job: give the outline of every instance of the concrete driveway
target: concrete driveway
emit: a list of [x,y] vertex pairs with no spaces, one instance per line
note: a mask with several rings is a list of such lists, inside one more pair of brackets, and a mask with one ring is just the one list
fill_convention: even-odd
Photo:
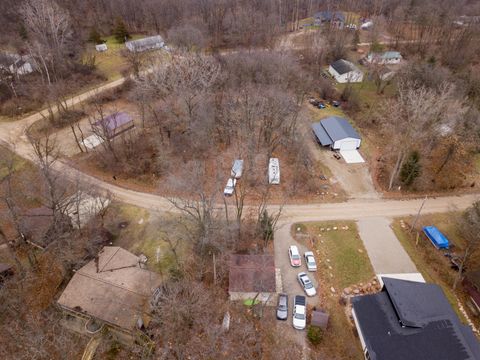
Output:
[[390,225],[391,219],[380,217],[372,217],[370,218],[363,218],[358,221],[359,234],[362,239],[375,272],[377,274],[408,273],[414,273],[418,272],[415,266],[395,235]]

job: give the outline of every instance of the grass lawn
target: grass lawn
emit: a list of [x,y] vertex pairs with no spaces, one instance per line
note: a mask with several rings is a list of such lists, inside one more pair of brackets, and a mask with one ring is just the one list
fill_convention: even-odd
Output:
[[[452,286],[455,280],[456,272],[450,268],[449,260],[443,255],[443,251],[435,249],[421,232],[418,241],[418,245],[416,239],[416,231],[410,232],[410,224],[414,221],[414,217],[398,218],[393,223],[393,229],[397,237],[426,281],[441,286],[449,301],[454,309],[461,319],[465,322],[465,318],[464,314],[460,312],[457,297],[465,307],[466,296],[460,283],[455,292],[453,291]],[[448,238],[452,245],[450,249],[454,252],[460,252],[463,242],[459,234],[455,224],[460,213],[456,212],[427,215],[421,216],[416,226],[416,230],[420,233],[423,226],[434,225]],[[478,327],[480,325],[479,320],[469,316]],[[405,222],[405,228],[401,227],[401,220]]]
[[[167,241],[167,237],[173,242],[179,241],[181,234],[178,230],[179,225],[174,216],[151,214],[147,210],[130,205],[119,203],[113,203],[108,213],[106,224],[107,229],[112,232],[115,238],[114,245],[122,247],[138,255],[142,253],[146,255],[148,259],[147,265],[151,270],[166,274],[175,266],[175,261],[174,256]],[[176,250],[180,259],[185,259],[185,255],[188,250],[186,243],[180,240]],[[160,257],[157,263],[157,249],[159,249]],[[127,225],[123,228],[119,225],[122,223]]]
[[[324,335],[322,342],[318,347],[319,358],[338,359],[363,359],[360,343],[353,330],[353,326],[345,313],[345,307],[339,303],[339,295],[345,287],[360,283],[366,283],[374,277],[373,269],[363,244],[358,234],[356,223],[349,221],[333,221],[329,222],[318,222],[298,224],[293,224],[292,231],[295,235],[298,227],[302,236],[297,236],[298,240],[305,243],[316,255],[318,271],[316,275],[319,285],[319,293],[321,297],[321,305],[330,315],[329,329]],[[336,293],[332,294],[330,288],[335,288]],[[344,226],[348,226],[348,230],[342,230]],[[338,226],[338,231],[332,228]],[[326,231],[327,227],[332,230]]]
[[[118,79],[122,76],[121,73],[122,70],[127,68],[127,64],[125,60],[121,54],[121,50],[126,49],[124,43],[119,43],[115,40],[114,36],[103,37],[106,42],[108,49],[106,52],[96,52],[96,61],[97,67],[101,73],[105,75],[109,81]],[[133,35],[131,39],[136,39],[144,37],[143,35]]]

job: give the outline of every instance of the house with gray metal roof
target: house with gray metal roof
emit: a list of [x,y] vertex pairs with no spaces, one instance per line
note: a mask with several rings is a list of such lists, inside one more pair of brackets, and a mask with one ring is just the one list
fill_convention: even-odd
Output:
[[399,51],[385,51],[387,52],[379,53],[369,53],[366,58],[367,62],[375,64],[396,64],[400,63],[403,57],[402,56]]
[[438,285],[383,277],[384,288],[381,292],[374,294],[352,297],[352,314],[358,333],[365,359],[372,360],[403,360],[407,359],[424,360],[469,360],[480,359],[480,345],[470,326],[463,324],[455,313],[442,290]]
[[331,116],[320,121],[320,122],[312,124],[312,129],[320,145],[325,146],[329,146],[334,150],[354,150],[359,148],[361,143],[361,137],[348,121],[346,119],[336,116]]
[[164,39],[159,35],[148,37],[136,40],[129,41],[125,43],[126,47],[132,52],[143,52],[149,50],[161,49],[165,46]]
[[364,74],[358,67],[351,62],[343,59],[340,59],[330,64],[328,71],[334,77],[337,82],[342,83],[347,83],[362,82]]

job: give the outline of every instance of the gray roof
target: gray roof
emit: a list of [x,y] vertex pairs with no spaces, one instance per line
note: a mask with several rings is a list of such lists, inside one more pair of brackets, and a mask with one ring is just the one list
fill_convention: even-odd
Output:
[[315,18],[319,19],[323,21],[327,21],[338,20],[343,22],[345,21],[345,17],[343,13],[342,12],[322,11],[321,11],[314,14],[314,18]]
[[332,116],[322,120],[318,123],[312,124],[312,128],[315,134],[321,145],[326,146],[333,144],[336,141],[341,140],[346,138],[350,138],[361,139],[360,135],[356,131],[346,119],[336,116]]
[[155,36],[148,37],[140,39],[134,40],[129,41],[125,43],[128,49],[132,51],[143,51],[149,49],[158,48],[163,46],[164,42],[163,38],[159,35],[155,35]]
[[371,360],[402,360],[406,359],[427,360],[433,359],[440,360],[467,360],[480,359],[480,346],[471,329],[467,326],[462,324],[453,310],[440,287],[436,285],[383,277],[384,290],[376,294],[353,297],[352,304]]
[[331,64],[332,68],[339,74],[342,75],[349,72],[357,70],[356,69],[352,63],[343,59],[341,59],[336,61]]

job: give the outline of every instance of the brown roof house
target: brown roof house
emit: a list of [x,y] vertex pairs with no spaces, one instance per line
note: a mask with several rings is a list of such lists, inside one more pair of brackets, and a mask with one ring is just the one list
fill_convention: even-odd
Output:
[[116,335],[119,341],[128,344],[136,340],[145,339],[141,330],[148,326],[151,311],[150,302],[153,292],[159,287],[161,280],[159,274],[145,269],[141,258],[119,247],[111,246],[106,246],[100,252],[96,258],[77,271],[58,300],[58,304],[67,315],[64,322],[66,326],[83,334],[92,335],[107,327],[110,332]]
[[273,306],[276,298],[274,295],[281,289],[280,270],[275,268],[274,255],[231,255],[229,269],[229,290],[230,300],[240,300],[255,299]]

